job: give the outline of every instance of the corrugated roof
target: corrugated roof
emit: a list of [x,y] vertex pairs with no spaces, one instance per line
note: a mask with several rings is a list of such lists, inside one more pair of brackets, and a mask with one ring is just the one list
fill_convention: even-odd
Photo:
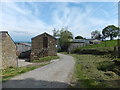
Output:
[[72,43],[73,42],[80,43],[88,43],[90,41],[83,39],[73,39]]

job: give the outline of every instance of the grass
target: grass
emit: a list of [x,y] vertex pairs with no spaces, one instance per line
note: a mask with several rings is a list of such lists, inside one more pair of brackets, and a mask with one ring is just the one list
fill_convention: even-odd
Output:
[[[54,59],[58,59],[60,57],[56,56],[46,56],[48,57],[44,57],[37,60],[34,60],[32,61],[34,64],[22,67],[13,67],[5,69],[2,70],[2,80],[4,83],[7,79],[8,80],[13,77],[19,74],[21,74],[35,69],[43,66],[49,64],[47,63],[48,64],[44,63],[44,62],[49,61]],[[41,62],[43,62],[43,63],[42,65]]]
[[[73,52],[73,53],[80,50],[95,50],[103,52],[112,51],[113,53],[114,47],[115,46],[117,46],[117,40],[109,40],[107,41],[103,41],[99,44],[91,45],[89,45],[85,47],[79,47],[74,49]],[[106,46],[105,44],[106,42]]]
[[55,59],[59,59],[59,57],[57,56],[46,56],[48,57],[44,57],[36,60],[31,61],[34,63],[38,63],[48,61]]
[[22,67],[14,67],[13,69],[13,67],[5,69],[2,70],[2,81],[4,82],[17,75],[20,74],[30,71],[43,66],[48,64],[44,64],[40,65],[38,64],[36,65],[30,65]]
[[66,52],[58,52],[62,54],[68,55],[68,53]]
[[[91,45],[84,47],[81,48],[110,48],[116,46],[117,46],[117,40],[109,40],[107,41],[103,41],[99,44]],[[105,44],[106,42],[106,46]]]
[[[117,88],[119,87],[118,82],[120,83],[120,80],[117,78],[120,78],[120,77],[114,70],[118,68],[114,65],[113,64],[111,61],[111,59],[106,57],[102,57],[98,55],[85,55],[87,54],[79,55],[74,54],[72,55],[76,60],[75,71],[74,75],[74,79],[75,83],[73,87],[86,88]],[[109,66],[111,65],[112,67]],[[108,63],[105,63],[106,62]],[[103,69],[100,69],[101,68]]]
[[[75,48],[72,52],[73,54],[71,55],[75,58],[76,62],[74,75],[73,82],[76,82],[73,85],[73,87],[86,88],[116,88],[120,87],[118,84],[119,82],[120,84],[120,67],[118,67],[118,65],[111,61],[116,60],[118,60],[119,61],[120,59],[114,57],[114,47],[117,46],[117,40],[110,40],[108,41],[104,41],[99,44],[93,45],[91,45],[84,47]],[[105,44],[106,42],[106,46]]]

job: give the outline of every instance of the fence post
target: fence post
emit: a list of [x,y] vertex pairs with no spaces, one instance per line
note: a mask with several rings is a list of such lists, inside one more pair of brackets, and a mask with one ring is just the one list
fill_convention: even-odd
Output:
[[116,47],[114,47],[114,57],[116,58],[117,57],[116,52]]
[[118,46],[118,58],[120,58],[120,46]]

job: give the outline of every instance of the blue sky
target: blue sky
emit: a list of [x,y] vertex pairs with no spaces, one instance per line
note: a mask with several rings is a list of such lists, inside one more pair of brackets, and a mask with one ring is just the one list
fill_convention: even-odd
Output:
[[44,32],[46,32],[50,34],[52,34],[53,28],[59,29],[67,26],[74,36],[80,35],[84,37],[89,38],[91,37],[91,32],[95,30],[99,30],[101,31],[105,26],[113,24],[114,25],[118,26],[118,3],[116,2],[5,2],[3,3],[2,4],[2,11],[0,15],[2,14],[2,19],[0,19],[1,24],[0,25],[0,29],[3,30],[7,30],[10,34],[14,41],[30,41],[32,37],[33,37]]

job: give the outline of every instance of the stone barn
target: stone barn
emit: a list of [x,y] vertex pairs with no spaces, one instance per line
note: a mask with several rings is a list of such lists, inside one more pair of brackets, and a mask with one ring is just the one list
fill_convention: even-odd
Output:
[[0,48],[1,46],[0,50],[0,54],[2,58],[1,62],[0,63],[2,63],[1,68],[15,67],[17,66],[16,52],[16,46],[12,39],[11,38],[7,31],[0,31]]
[[43,33],[43,34],[37,36],[33,38],[32,39],[31,55],[31,60],[38,59],[42,57],[49,56],[53,56],[57,55],[56,43],[56,39],[54,37],[47,33]]

